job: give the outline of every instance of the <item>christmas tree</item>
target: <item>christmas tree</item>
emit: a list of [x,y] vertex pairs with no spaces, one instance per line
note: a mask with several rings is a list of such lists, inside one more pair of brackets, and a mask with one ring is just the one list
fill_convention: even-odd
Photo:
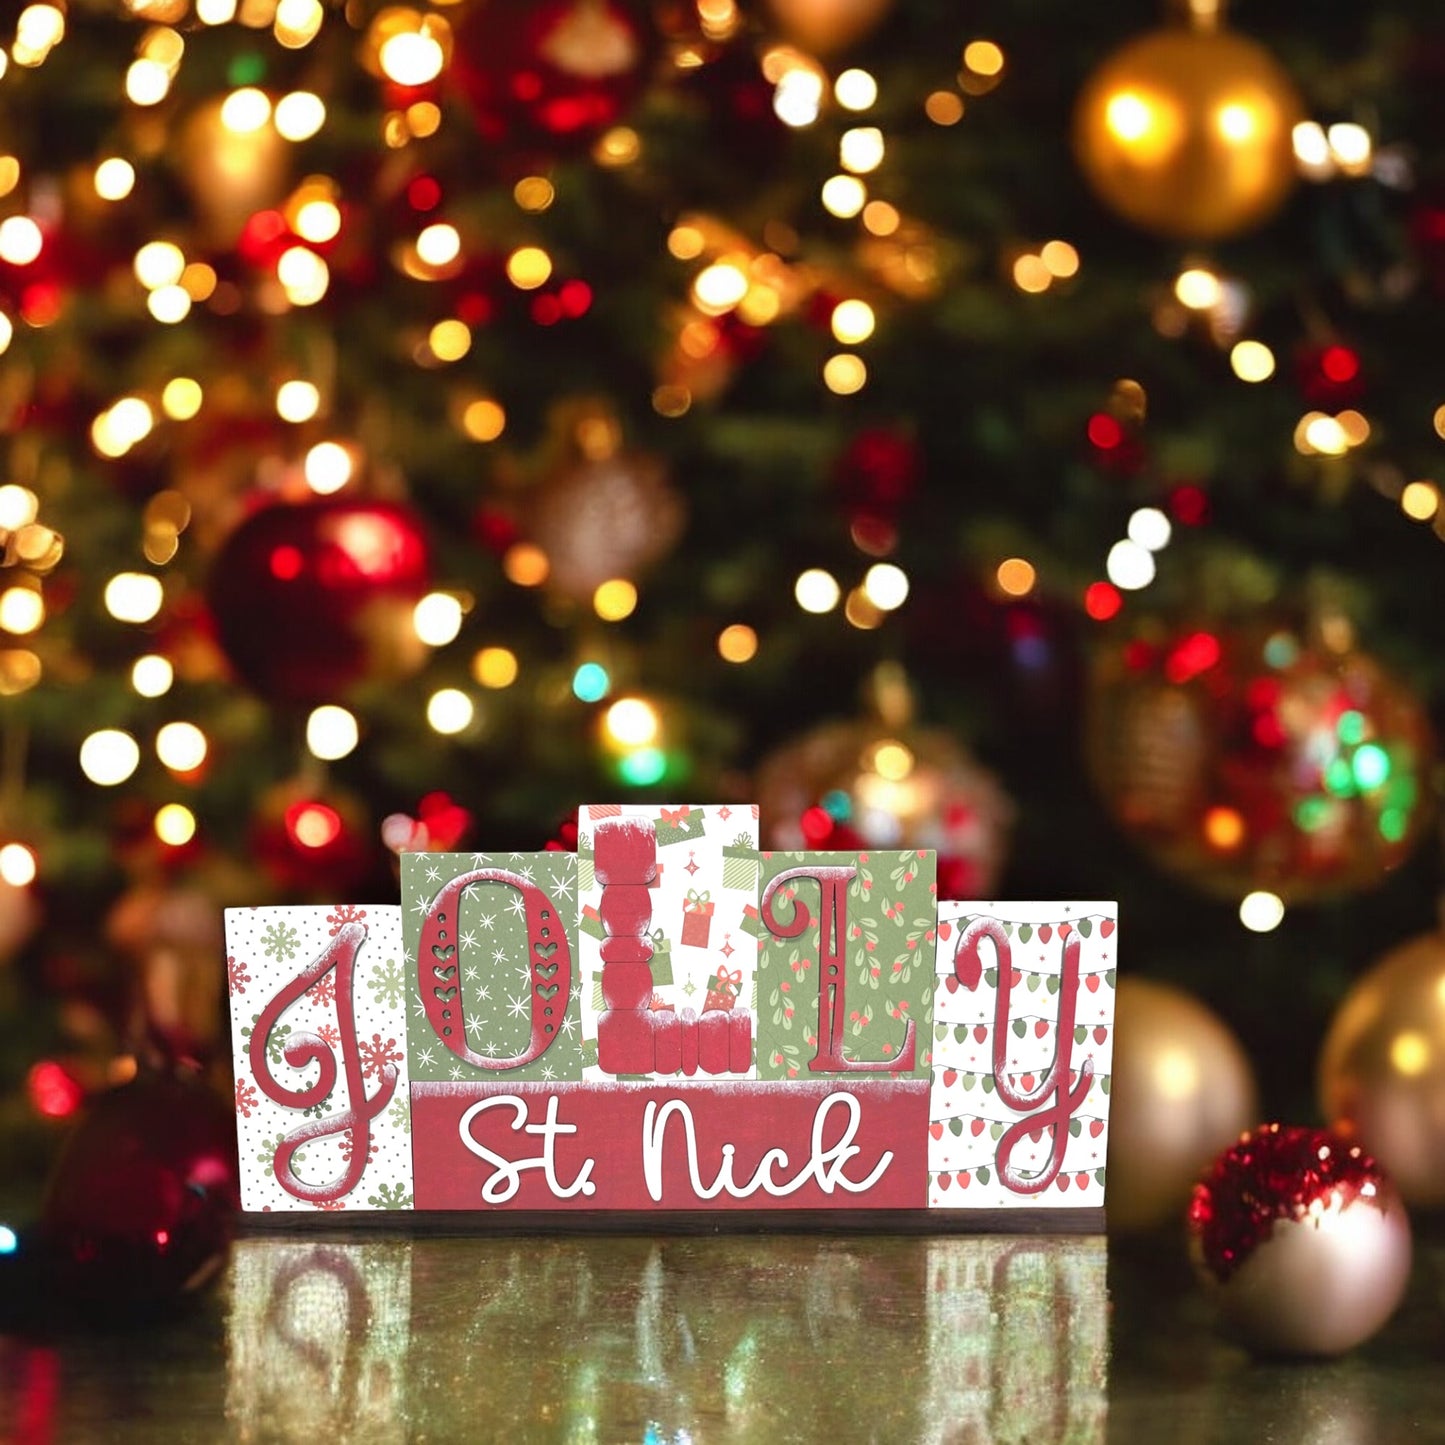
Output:
[[1240,4],[1226,22],[1198,2],[1159,40],[1123,49],[1165,22],[1153,4],[844,0],[486,0],[425,6],[286,0],[56,0],[25,7],[8,33],[0,96],[0,397],[6,442],[0,617],[0,1087],[23,1113],[57,1115],[154,1048],[205,1057],[220,1048],[223,904],[395,900],[398,850],[569,846],[576,805],[615,798],[759,800],[775,846],[907,842],[940,850],[940,886],[953,896],[1119,898],[1128,970],[1181,984],[1215,1005],[1244,1039],[1274,1109],[1308,1111],[1318,1041],[1347,985],[1383,947],[1431,924],[1438,867],[1429,832],[1430,712],[1445,684],[1445,619],[1433,604],[1445,405],[1428,367],[1445,268],[1436,135],[1439,17],[1418,0],[1352,7]]

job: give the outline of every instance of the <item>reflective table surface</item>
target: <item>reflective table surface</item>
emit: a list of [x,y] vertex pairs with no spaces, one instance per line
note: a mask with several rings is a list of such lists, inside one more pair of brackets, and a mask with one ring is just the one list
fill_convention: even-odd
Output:
[[1218,1337],[1174,1240],[767,1236],[491,1238],[257,1234],[238,1241],[223,1285],[183,1319],[143,1331],[0,1341],[0,1440],[26,1445],[48,1442],[312,1441],[817,1442],[1094,1443],[1108,1440],[1312,1442],[1316,1445],[1445,1438],[1445,1239],[1420,1241],[1409,1299],[1384,1332],[1349,1357],[1324,1364],[1257,1363]]

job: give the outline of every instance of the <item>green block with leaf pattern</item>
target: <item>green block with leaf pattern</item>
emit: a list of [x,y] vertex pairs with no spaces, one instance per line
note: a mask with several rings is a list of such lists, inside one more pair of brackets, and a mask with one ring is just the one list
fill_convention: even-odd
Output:
[[[853,875],[846,887],[843,950],[845,965],[844,1055],[848,1059],[885,1064],[900,1057],[910,1019],[915,1025],[915,1062],[909,1070],[882,1069],[871,1077],[931,1077],[936,909],[936,854],[928,850],[871,850],[863,852],[766,852],[761,855],[761,898],[775,877],[800,867],[849,867]],[[819,1050],[820,884],[804,876],[780,886],[773,908],[775,920],[785,927],[793,917],[791,893],[808,909],[809,923],[795,938],[779,938],[762,926],[757,991],[757,1070],[761,1079],[818,1079],[808,1066]]]

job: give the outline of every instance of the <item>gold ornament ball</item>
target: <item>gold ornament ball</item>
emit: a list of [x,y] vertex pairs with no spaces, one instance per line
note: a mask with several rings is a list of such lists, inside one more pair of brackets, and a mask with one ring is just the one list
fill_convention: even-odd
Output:
[[1213,1012],[1179,988],[1148,980],[1120,977],[1117,991],[1105,1211],[1111,1231],[1139,1231],[1180,1220],[1197,1177],[1215,1156],[1257,1120],[1257,1091],[1248,1059],[1233,1034]]
[[686,510],[661,461],[650,454],[624,451],[576,464],[546,482],[530,518],[530,537],[550,559],[549,585],[555,591],[580,601],[588,600],[602,583],[614,579],[634,580],[667,554],[683,531]]
[[885,20],[894,0],[769,0],[769,7],[776,25],[788,39],[805,50],[818,55],[827,55],[844,50],[865,38]]
[[1330,1025],[1319,1059],[1319,1098],[1323,1114],[1339,1131],[1360,1141],[1390,1174],[1407,1204],[1430,1207],[1445,1205],[1445,933],[1436,932],[1413,939],[1385,955],[1347,994]]
[[1300,98],[1286,73],[1263,47],[1241,36],[1222,31],[1165,28],[1132,41],[1104,62],[1087,82],[1078,102],[1074,125],[1074,149],[1087,180],[1101,200],[1125,220],[1163,236],[1204,241],[1233,236],[1265,221],[1283,203],[1295,178],[1292,129],[1304,117]]
[[183,126],[178,147],[178,165],[209,242],[226,248],[234,244],[249,218],[256,212],[279,204],[284,196],[292,148],[271,123],[269,108],[258,103],[250,113],[227,111],[225,98],[214,98],[196,109]]
[[[1004,864],[1014,813],[1013,805],[998,782],[945,730],[907,726],[892,728],[878,720],[827,722],[784,744],[763,761],[754,784],[763,820],[765,846],[776,850],[833,849],[860,847],[933,849],[937,852],[939,896],[954,898],[990,897]],[[831,820],[833,826],[823,833],[817,826]]]

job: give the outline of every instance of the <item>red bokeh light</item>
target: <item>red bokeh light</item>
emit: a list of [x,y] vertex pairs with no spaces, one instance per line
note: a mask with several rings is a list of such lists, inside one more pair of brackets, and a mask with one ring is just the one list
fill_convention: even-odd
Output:
[[800,821],[801,828],[805,838],[810,844],[816,846],[827,840],[832,834],[834,827],[834,821],[830,814],[820,807],[814,806],[805,810]]
[[1171,652],[1165,664],[1165,673],[1168,680],[1177,685],[1185,683],[1216,665],[1222,655],[1218,639],[1206,632],[1197,632],[1184,639]]
[[1084,597],[1085,610],[1089,617],[1097,621],[1107,621],[1116,616],[1122,608],[1123,598],[1118,589],[1106,581],[1096,581],[1086,589]]
[[1320,371],[1328,381],[1338,384],[1344,384],[1354,380],[1358,376],[1360,368],[1359,358],[1353,351],[1343,345],[1331,345],[1324,350],[1320,357],[1319,364]]
[[296,847],[315,849],[324,848],[337,840],[342,830],[342,820],[336,810],[323,803],[312,801],[294,804],[285,812],[285,824],[288,837]]
[[441,202],[442,192],[439,183],[430,175],[421,175],[413,178],[407,186],[407,199],[412,208],[419,212],[427,212],[432,210]]
[[1113,417],[1105,413],[1097,413],[1090,418],[1087,428],[1087,434],[1090,441],[1094,446],[1102,450],[1111,450],[1116,448],[1124,441],[1124,430],[1120,423]]
[[304,558],[299,548],[289,544],[276,547],[271,553],[269,565],[273,578],[284,581],[295,580],[303,570]]
[[34,1064],[27,1077],[27,1090],[33,1106],[42,1115],[56,1119],[69,1117],[79,1108],[84,1096],[84,1088],[59,1064],[49,1059]]
[[1171,495],[1169,505],[1174,519],[1183,525],[1190,526],[1202,526],[1209,518],[1209,500],[1207,494],[1199,487],[1185,484],[1176,488]]

